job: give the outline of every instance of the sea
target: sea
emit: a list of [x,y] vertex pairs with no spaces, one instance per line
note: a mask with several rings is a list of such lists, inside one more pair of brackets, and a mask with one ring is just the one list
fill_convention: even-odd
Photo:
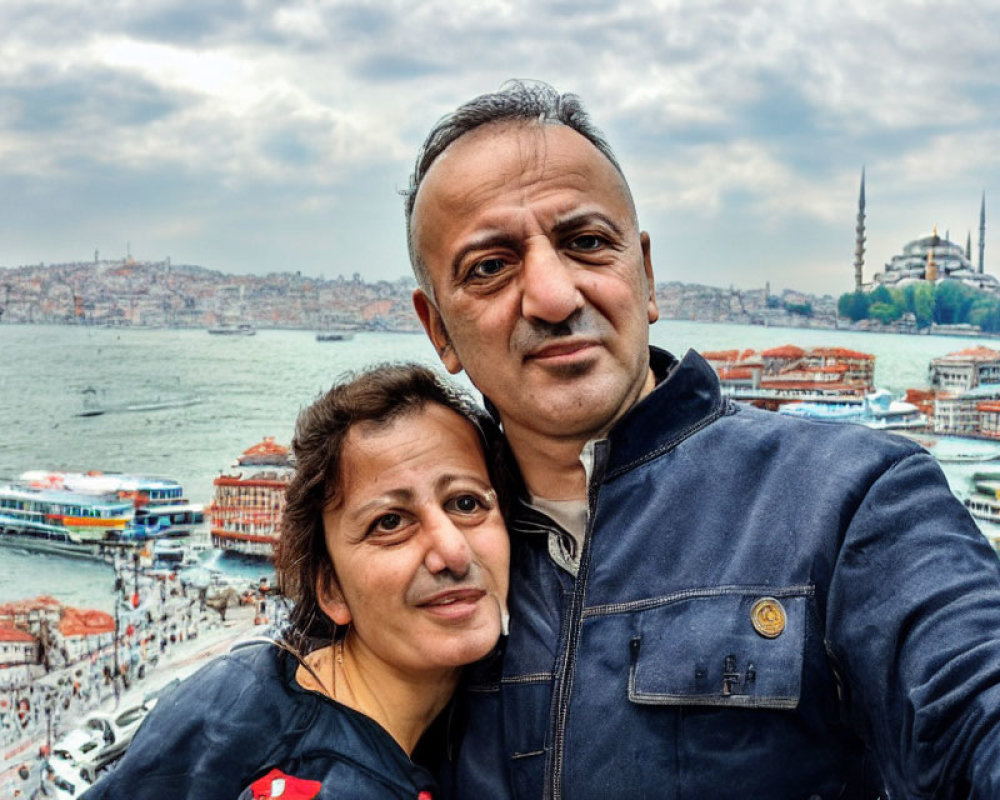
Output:
[[[191,502],[207,503],[212,497],[213,481],[244,450],[269,435],[286,445],[291,439],[297,414],[342,375],[378,362],[411,361],[440,368],[436,354],[423,334],[360,332],[347,341],[317,342],[313,330],[263,330],[252,336],[216,336],[197,329],[159,329],[76,326],[0,325],[0,481],[31,469],[114,471],[171,478],[182,483]],[[930,359],[989,341],[973,337],[950,337],[735,325],[662,320],[651,328],[651,342],[680,356],[688,350],[762,349],[790,343],[803,347],[838,346],[876,354],[876,385],[901,395],[909,387],[926,387]],[[0,603],[48,593],[71,605],[109,610],[113,603],[113,578],[110,568],[98,563],[2,548],[0,552]],[[207,565],[250,578],[271,573],[269,567],[214,552],[207,555]],[[939,444],[947,455],[1000,454],[1000,444],[956,440]],[[944,459],[942,465],[956,494],[962,495],[976,466]],[[96,416],[81,416],[85,392],[110,412]],[[145,412],[119,410],[130,404],[194,402]],[[983,522],[985,532],[996,535],[1000,530]],[[472,390],[464,374],[454,380]]]

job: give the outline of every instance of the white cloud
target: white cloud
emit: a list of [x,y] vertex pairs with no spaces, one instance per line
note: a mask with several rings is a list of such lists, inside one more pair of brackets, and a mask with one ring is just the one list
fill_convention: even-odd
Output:
[[[635,185],[640,215],[670,226],[677,251],[699,252],[704,224],[741,232],[746,248],[774,254],[773,270],[785,269],[769,240],[800,235],[791,222],[830,236],[852,231],[858,172],[863,162],[895,208],[891,224],[884,205],[873,216],[872,240],[906,241],[907,214],[964,219],[967,197],[1000,192],[1000,59],[996,47],[1000,10],[956,2],[825,0],[809,4],[786,0],[751,5],[733,0],[650,0],[626,4],[606,0],[481,0],[465,3],[393,0],[248,0],[242,4],[172,0],[5,0],[0,69],[0,187],[13,185],[49,204],[22,208],[18,245],[0,253],[3,264],[57,260],[75,251],[73,208],[101,206],[85,190],[106,181],[127,183],[138,226],[147,208],[149,238],[168,245],[172,235],[213,255],[243,246],[233,231],[253,225],[256,235],[281,239],[290,211],[333,228],[295,237],[293,261],[321,264],[329,255],[315,249],[338,235],[365,242],[364,263],[402,265],[401,230],[373,229],[371,208],[350,214],[351,196],[399,208],[395,190],[405,181],[417,146],[430,123],[455,104],[510,77],[538,77],[581,94],[599,124],[606,128]],[[214,193],[226,198],[225,231],[190,213]],[[82,194],[59,215],[50,200],[57,188]],[[743,263],[731,265],[731,281],[758,278]],[[839,254],[814,253],[813,264],[838,264]],[[836,276],[817,267],[818,281],[832,290]],[[254,271],[274,269],[263,254]]]

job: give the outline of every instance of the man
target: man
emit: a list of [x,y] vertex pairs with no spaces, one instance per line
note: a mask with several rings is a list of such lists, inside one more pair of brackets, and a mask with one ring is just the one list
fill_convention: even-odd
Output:
[[406,204],[410,252],[420,288],[413,294],[417,313],[449,372],[465,370],[499,415],[525,489],[512,517],[511,622],[501,671],[479,675],[466,691],[467,730],[456,761],[456,791],[461,797],[584,798],[593,797],[786,798],[1000,797],[1000,568],[989,545],[952,494],[933,458],[911,443],[851,426],[820,425],[739,406],[723,399],[713,370],[693,351],[680,360],[648,345],[648,325],[657,319],[649,236],[639,228],[631,195],[615,158],[574,97],[540,84],[514,83],[464,105],[434,128],[420,154]]

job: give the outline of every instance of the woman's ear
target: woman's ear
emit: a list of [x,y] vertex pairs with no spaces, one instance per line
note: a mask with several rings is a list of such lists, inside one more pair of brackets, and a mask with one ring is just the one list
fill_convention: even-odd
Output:
[[324,571],[317,579],[316,591],[317,601],[321,609],[339,626],[346,626],[351,622],[352,616],[335,577],[330,571]]

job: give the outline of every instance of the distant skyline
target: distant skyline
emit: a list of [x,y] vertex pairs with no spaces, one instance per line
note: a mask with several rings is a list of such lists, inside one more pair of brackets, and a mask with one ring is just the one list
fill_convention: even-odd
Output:
[[512,77],[541,79],[580,95],[615,149],[633,188],[642,227],[652,235],[655,278],[719,286],[789,288],[836,295],[852,290],[858,189],[862,166],[866,167],[866,281],[908,242],[935,228],[963,247],[970,232],[976,262],[981,194],[986,193],[986,272],[1000,275],[1000,5],[910,0],[740,3],[730,0],[542,0],[473,0],[466,4],[394,0],[229,0],[118,2],[103,0],[0,0],[0,267],[125,257],[127,243],[136,259],[192,264],[234,273],[283,272],[393,280],[408,274],[400,190],[406,186],[417,148],[434,120],[461,102]]

